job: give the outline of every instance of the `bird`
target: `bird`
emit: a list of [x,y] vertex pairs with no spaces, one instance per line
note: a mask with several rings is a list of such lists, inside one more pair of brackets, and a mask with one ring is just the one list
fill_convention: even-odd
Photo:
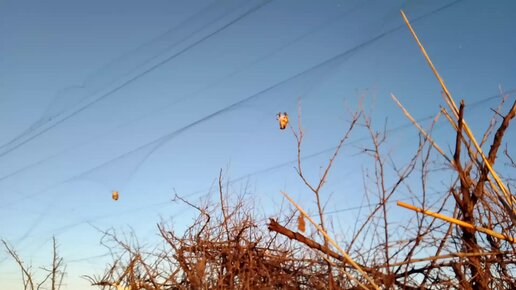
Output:
[[277,115],[277,119],[279,122],[279,126],[281,130],[284,130],[286,127],[288,123],[288,114],[285,112],[279,112]]
[[117,191],[112,191],[112,199],[116,201],[118,200],[119,196],[119,192]]

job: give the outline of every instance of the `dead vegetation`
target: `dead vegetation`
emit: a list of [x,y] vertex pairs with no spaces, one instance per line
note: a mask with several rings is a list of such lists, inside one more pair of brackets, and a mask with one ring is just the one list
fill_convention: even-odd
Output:
[[[509,125],[516,113],[515,101],[504,114],[504,102],[498,107],[481,139],[477,141],[468,125],[464,111],[466,104],[462,101],[457,105],[404,14],[401,14],[442,87],[446,107],[441,107],[432,125],[444,116],[456,133],[452,154],[447,154],[432,137],[430,128],[425,130],[393,94],[393,99],[420,132],[419,145],[403,167],[394,163],[386,148],[387,136],[386,131],[377,131],[362,108],[351,114],[350,126],[336,147],[317,182],[312,184],[303,171],[302,156],[303,131],[299,112],[297,129],[288,123],[297,142],[297,173],[315,201],[317,221],[291,198],[287,192],[282,194],[292,205],[293,212],[279,213],[280,219],[270,218],[265,229],[265,219],[257,215],[242,196],[235,198],[224,193],[220,179],[218,202],[199,206],[179,197],[183,201],[199,212],[197,220],[182,236],[163,223],[157,225],[165,245],[148,252],[118,240],[115,234],[109,235],[128,257],[116,256],[113,263],[102,277],[89,277],[93,285],[128,285],[132,289],[377,289],[516,289],[516,252],[514,248],[516,201],[510,189],[515,179],[501,176],[493,169]],[[373,204],[368,215],[357,221],[352,234],[339,241],[332,238],[333,228],[326,220],[321,193],[337,155],[358,125],[369,133],[371,143],[362,151],[372,159],[373,166],[365,175],[366,183],[364,193]],[[411,217],[402,223],[394,223],[388,206],[401,188],[413,195],[412,204],[398,202]],[[431,177],[435,174],[451,176],[452,184],[446,185],[438,200],[429,198]],[[515,166],[505,143],[505,164]],[[305,235],[306,227],[311,227],[313,235]],[[414,177],[418,180],[418,190],[414,188]]]
[[[387,135],[374,129],[372,122],[362,109],[351,115],[350,126],[336,147],[316,184],[311,184],[302,169],[302,151],[303,129],[290,126],[297,141],[298,158],[297,173],[314,199],[317,214],[311,216],[286,193],[282,193],[292,205],[292,211],[278,213],[279,219],[260,217],[246,196],[231,195],[223,185],[222,172],[219,178],[218,195],[215,201],[197,205],[177,195],[176,199],[187,204],[198,212],[197,220],[181,235],[163,222],[158,225],[160,235],[164,243],[149,250],[139,247],[136,241],[130,239],[120,240],[115,232],[104,232],[111,243],[107,247],[122,249],[102,276],[88,277],[92,284],[105,289],[116,286],[120,289],[397,289],[515,289],[516,256],[514,246],[514,200],[510,191],[508,200],[489,174],[508,126],[516,111],[515,101],[505,115],[499,106],[478,148],[486,147],[491,138],[489,150],[485,159],[482,151],[475,151],[474,140],[463,137],[465,123],[464,102],[459,106],[456,120],[448,113],[456,135],[453,156],[449,157],[432,138],[429,130],[414,122],[421,132],[419,145],[406,164],[397,166],[385,151]],[[357,222],[353,234],[337,242],[331,236],[335,230],[325,222],[323,203],[320,195],[336,157],[358,125],[369,131],[371,141],[364,153],[371,157],[374,166],[366,176],[367,184],[365,191],[373,205],[368,215]],[[401,187],[414,195],[413,204],[397,202],[401,206],[413,211],[403,224],[393,223],[387,206]],[[454,180],[437,200],[428,199],[430,175],[437,173],[452,176]],[[417,192],[408,180],[414,177],[419,180],[419,188]],[[393,96],[409,119],[414,120],[397,99]],[[307,227],[311,227],[313,234],[305,234]],[[507,187],[507,191],[512,181],[505,177]],[[442,114],[447,114],[446,109],[441,108]]]
[[[317,215],[312,216],[292,199],[288,193],[282,193],[293,207],[269,219],[258,214],[246,196],[230,194],[223,184],[222,173],[219,178],[218,195],[214,200],[195,203],[176,195],[176,200],[187,204],[198,212],[197,218],[185,232],[176,232],[172,225],[162,222],[157,226],[162,243],[151,248],[141,246],[133,236],[122,238],[115,231],[105,231],[104,244],[112,250],[113,261],[101,275],[85,277],[99,289],[145,289],[149,290],[184,289],[516,289],[516,257],[515,242],[516,200],[511,190],[514,186],[514,178],[501,176],[493,167],[500,157],[508,167],[514,166],[505,137],[516,112],[516,100],[504,110],[505,98],[494,114],[481,139],[476,139],[468,125],[464,109],[467,105],[462,101],[457,105],[403,13],[405,20],[441,86],[447,107],[441,107],[432,125],[440,118],[445,118],[456,133],[451,153],[445,152],[431,136],[432,127],[424,129],[393,94],[393,100],[419,131],[419,145],[404,165],[395,164],[388,152],[386,131],[378,131],[362,108],[351,114],[350,126],[339,142],[316,183],[310,182],[303,170],[302,154],[303,134],[300,111],[297,129],[289,124],[297,144],[297,173],[315,202]],[[369,132],[370,142],[362,151],[371,158],[373,166],[366,172],[364,193],[372,204],[367,215],[358,220],[351,235],[335,240],[335,230],[326,219],[321,193],[333,164],[352,132],[359,127]],[[403,223],[394,223],[389,206],[401,188],[413,196],[411,204],[397,202],[406,209],[406,218]],[[445,185],[438,199],[429,198],[430,183],[434,174],[451,177],[452,183]],[[30,274],[13,252],[9,252],[21,266],[26,289],[34,289]],[[305,234],[307,227],[312,234]]]
[[66,266],[64,263],[63,258],[58,255],[58,246],[54,237],[52,240],[52,262],[50,267],[40,267],[38,272],[34,271],[31,265],[27,265],[14,249],[14,247],[4,240],[1,240],[4,247],[7,253],[16,263],[20,269],[21,276],[24,290],[35,290],[44,289],[57,290],[61,289],[66,272]]
[[[197,206],[179,196],[175,198],[197,210],[199,214],[194,223],[182,234],[176,233],[172,227],[163,222],[158,225],[159,233],[164,243],[150,250],[141,249],[135,241],[122,240],[113,232],[105,232],[106,244],[109,248],[123,248],[122,253],[114,257],[114,262],[102,276],[87,277],[93,284],[105,289],[118,285],[124,285],[132,289],[310,289],[323,288],[326,283],[326,273],[320,270],[325,261],[313,253],[305,250],[302,246],[274,233],[269,233],[265,228],[265,218],[259,219],[252,206],[246,201],[246,196],[230,197],[224,192],[221,177],[219,185],[219,197],[217,202]],[[291,215],[281,221],[289,225],[293,220]]]

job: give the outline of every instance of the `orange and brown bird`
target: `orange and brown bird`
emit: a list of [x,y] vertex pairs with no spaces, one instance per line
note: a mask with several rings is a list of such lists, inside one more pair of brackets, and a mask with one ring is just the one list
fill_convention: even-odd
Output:
[[278,119],[280,129],[283,130],[285,129],[288,123],[288,114],[285,112],[279,112],[277,116],[277,121]]

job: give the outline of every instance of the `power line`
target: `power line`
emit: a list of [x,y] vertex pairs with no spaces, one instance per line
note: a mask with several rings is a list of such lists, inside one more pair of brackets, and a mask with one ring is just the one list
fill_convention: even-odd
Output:
[[[155,148],[151,150],[148,156],[151,154],[165,143],[177,135],[193,127],[218,115],[234,108],[253,98],[262,94],[263,93],[273,89],[282,84],[303,74],[332,61],[337,58],[355,51],[360,48],[365,46],[367,43],[371,43],[380,38],[386,35],[386,33],[384,33],[354,48],[332,58],[316,66],[297,74],[258,93],[211,114],[205,117],[182,128],[137,148],[123,154],[98,166],[55,185],[49,187],[40,192],[45,192],[50,189],[58,186],[90,173],[110,163],[126,156],[148,145],[154,144]],[[250,176],[259,174],[291,164],[296,161],[291,161],[249,174],[231,181],[232,183],[245,178],[249,178]],[[329,148],[304,157],[305,160],[333,150],[335,147]],[[400,129],[411,124],[405,124],[396,129]],[[478,102],[482,102],[494,97],[490,97]],[[28,198],[37,195],[35,194],[25,197]],[[396,28],[389,31],[391,32],[397,30]],[[422,120],[430,118],[428,116]],[[356,140],[353,142],[357,142],[361,140]],[[433,14],[432,12],[426,15]]]
[[[262,174],[296,163],[298,159],[295,159],[266,168],[240,177],[232,180],[233,182],[237,182],[248,178],[257,175]],[[495,95],[493,96],[487,97],[471,103],[471,104],[466,106],[465,109],[467,111],[475,107],[483,104],[491,100],[496,99],[503,98],[499,95]],[[332,152],[338,147],[333,146],[304,156],[303,155],[302,160],[308,159],[327,153]],[[413,127],[412,122],[407,122],[403,124],[391,129],[387,130],[386,133],[391,133],[399,131],[403,129]],[[353,140],[345,144],[350,145],[358,143],[362,141],[368,140],[371,138],[366,136],[358,139]],[[433,119],[435,116],[426,116],[416,120],[418,123]],[[506,95],[511,95],[516,93],[516,88],[503,93]]]
[[[45,163],[54,158],[79,147],[89,144],[104,136],[128,126],[134,124],[143,119],[154,116],[158,113],[166,110],[180,102],[186,99],[197,96],[202,92],[217,85],[222,81],[236,75],[250,67],[280,52],[324,27],[335,22],[337,20],[343,16],[343,15],[339,15],[331,19],[318,26],[304,34],[288,42],[288,43],[258,59],[236,70],[190,94],[172,102],[173,103],[166,104],[130,120],[119,126],[113,130],[101,135],[93,137],[93,139],[88,142],[83,143],[78,146],[69,147],[48,157],[23,167],[17,170],[0,177],[0,182],[28,170],[34,167]],[[354,10],[354,9],[346,12],[344,15]]]
[[[43,192],[60,185],[81,177],[109,164],[125,157],[147,146],[157,146],[149,152],[151,154],[164,144],[178,135],[186,131],[219,115],[232,110],[243,104],[263,95],[264,94],[290,81],[333,62],[337,60],[343,60],[350,56],[354,53],[372,43],[395,31],[396,30],[390,30],[354,47],[328,59],[305,70],[287,78],[254,94],[216,111],[181,128],[158,138],[109,160],[82,173],[66,180],[56,185],[51,186],[43,190]],[[26,199],[35,196],[35,194],[23,198]]]
[[[65,226],[57,229],[60,230],[72,228],[85,222],[91,222],[96,220],[124,214],[124,212],[132,212],[142,210],[147,208],[169,204],[170,200],[164,201],[129,209],[125,211],[111,214],[103,215]],[[257,171],[247,174],[229,181],[229,185],[251,177],[269,172],[289,165],[297,163],[297,159],[282,163]],[[497,95],[484,98],[472,103],[466,107],[466,110],[476,107],[490,100],[496,99],[502,97]],[[303,156],[302,160],[310,159],[328,152],[332,152],[336,147],[334,146],[323,150]],[[388,129],[385,133],[394,133],[413,126],[412,122],[408,122],[392,129]],[[368,205],[339,209],[325,213],[328,214],[332,214],[345,211],[355,210],[374,205],[377,204],[368,204]],[[346,144],[351,145],[369,139],[369,137],[361,137]],[[207,189],[199,190],[188,194],[189,198],[208,191]],[[415,120],[419,123],[424,121],[431,120],[434,116],[428,116]],[[505,95],[516,93],[516,89],[505,92]],[[401,199],[402,200],[407,200],[411,198]],[[433,194],[438,194],[441,192],[437,192]],[[72,181],[70,179],[66,182]]]
[[[403,25],[400,25],[373,38],[322,63],[275,85],[263,91],[258,93],[258,95],[268,91],[304,73],[333,61],[339,57],[351,54],[380,39],[387,35],[392,33],[403,27]],[[230,23],[195,43],[157,65],[148,70],[145,71],[136,77],[142,76],[152,70],[176,56],[206,39],[219,32],[241,19],[270,2],[264,2],[264,3],[254,8]],[[434,14],[444,9],[451,7],[462,0],[459,0],[432,11],[414,19],[413,22],[415,22]],[[214,116],[224,112],[224,110],[229,110],[236,106],[240,105],[240,103],[236,103],[213,114],[207,117],[208,119]],[[0,181],[17,174],[20,172],[25,170],[32,165],[29,166],[7,175],[0,178]],[[196,125],[200,121],[205,121],[202,119],[197,122],[195,122],[173,133],[180,133],[186,129]],[[40,164],[61,153],[59,153],[35,164],[36,165]],[[147,144],[127,153],[131,153],[145,146],[151,144],[147,142]],[[125,83],[126,85],[137,78],[134,78]],[[254,95],[242,101],[244,102],[254,97]],[[153,143],[160,139],[150,142]],[[1,153],[0,157],[3,156]]]
[[234,24],[273,1],[274,0],[265,0],[265,1],[247,11],[235,19],[224,25],[213,32],[189,45],[185,48],[161,61],[147,69],[144,70],[136,75],[123,82],[119,85],[105,93],[66,116],[40,131],[29,137],[13,147],[7,149],[0,153],[0,157],[2,157],[13,151],[32,140],[45,133],[51,129],[61,124],[109,96],[144,76],[186,52],[194,47],[207,40]]
[[[154,152],[164,144],[180,134],[223,113],[227,112],[276,88],[292,80],[302,76],[307,73],[322,67],[337,60],[345,60],[356,52],[397,31],[405,27],[404,25],[399,25],[357,45],[320,63],[264,89],[259,92],[247,97],[228,106],[218,110],[181,128],[136,148],[120,155],[88,170],[80,174],[52,186],[48,187],[40,192],[45,192],[50,189],[81,177],[109,164],[127,156],[147,146],[156,146],[149,155]],[[414,23],[439,12],[445,9],[449,8],[462,1],[458,0],[424,14],[411,21]],[[254,8],[238,18],[233,23],[251,13],[270,2],[266,2]],[[23,200],[38,195],[34,194],[26,196]],[[227,27],[231,24],[229,24],[223,27]],[[326,149],[326,151],[331,149]]]
[[[100,215],[92,218],[88,218],[51,230],[54,234],[55,232],[62,233],[72,229],[79,225],[115,216],[119,217],[120,216],[129,213],[133,214],[135,211],[139,211],[158,206],[170,204],[171,200],[136,207],[119,212],[108,214]],[[297,160],[292,161],[279,164],[260,171],[245,175],[239,178],[230,180],[229,183],[232,184],[246,178],[256,175],[264,173],[271,170],[277,169],[296,162]],[[351,211],[378,205],[378,203],[371,203],[365,205],[343,208],[338,208],[334,210],[325,212],[326,215],[331,215],[343,212]],[[500,96],[491,96],[472,103],[467,108],[475,107],[493,99],[500,98]],[[326,153],[335,149],[335,146],[303,157],[301,158],[304,160]],[[387,133],[392,133],[412,126],[412,123],[409,122],[387,131]],[[22,238],[17,241],[17,243],[22,242],[25,238],[29,237],[32,230],[29,230]],[[187,195],[192,197],[208,190],[201,191],[197,191]],[[348,143],[348,145],[367,139],[368,138],[361,138]],[[187,208],[180,211],[176,212],[174,216],[177,216],[185,212]],[[421,118],[417,120],[419,122],[431,119],[430,115],[429,117]],[[427,196],[433,196],[444,192],[435,192],[431,194],[427,194]],[[399,200],[410,200],[414,197],[406,197],[408,198],[396,199]],[[395,203],[395,200],[389,200],[387,204]],[[506,95],[511,92],[516,92],[516,89],[505,93]],[[35,226],[40,223],[38,222],[32,226]]]
[[[222,16],[211,19],[210,15],[204,15],[215,10],[216,10],[220,3],[214,2],[209,5],[174,27],[145,44],[142,45],[134,49],[131,53],[133,53],[151,45],[152,43],[156,43],[173,32],[177,32],[180,27],[184,26],[198,18],[207,18],[209,22],[207,22],[191,32],[185,37],[181,38],[180,40],[169,46],[156,55],[139,64],[137,68],[143,67],[164,54],[164,52],[168,51],[182,43],[192,36],[232,13],[235,8],[240,8],[242,2],[238,1],[232,1],[237,3],[237,7],[231,7],[231,5],[225,5],[223,10],[226,12],[221,15]],[[55,115],[51,116],[47,119],[41,119],[37,121],[28,129],[10,141],[0,146],[1,149],[13,144],[37,129],[63,114],[63,112],[60,112]],[[101,72],[117,61],[126,57],[123,55],[105,65],[104,67],[97,70],[97,74]],[[87,87],[88,78],[83,83],[80,87]],[[91,93],[89,97],[93,96],[100,91],[100,89]],[[130,70],[127,74],[134,72],[134,70]],[[89,77],[91,80],[92,76]]]
[[[229,106],[219,110],[180,129],[159,138],[135,149],[125,153],[111,160],[67,180],[57,185],[54,185],[40,192],[44,192],[51,188],[58,186],[104,166],[109,163],[124,157],[148,145],[153,144],[158,145],[151,151],[154,152],[159,147],[177,135],[193,127],[218,115],[235,108],[251,99],[275,88],[286,82],[314,69],[344,56],[348,56],[353,53],[382,38],[387,35],[405,27],[401,25],[397,27],[381,34],[369,40],[326,61],[293,76],[253,95],[237,102]],[[428,13],[413,20],[415,22],[428,16],[432,15],[461,1],[459,0]],[[329,150],[328,148],[322,152],[311,155],[315,156],[321,154]],[[306,156],[306,158],[311,158],[311,156]],[[34,196],[33,194],[28,197]]]
[[[230,106],[222,109],[212,114],[177,131],[171,133],[151,142],[125,153],[118,157],[73,177],[62,182],[58,184],[53,185],[39,192],[45,192],[60,185],[81,177],[90,173],[110,163],[122,158],[135,152],[147,146],[156,146],[148,153],[147,157],[148,156],[171,138],[175,137],[175,135],[187,130],[192,127],[219,114],[232,109],[245,102],[266,92],[271,90],[280,85],[289,81],[290,80],[302,75],[307,72],[331,62],[334,59],[338,57],[337,56],[321,64],[307,70],[294,76],[275,85],[264,90]],[[23,200],[34,196],[37,194],[33,194],[24,198]],[[25,234],[26,237],[32,230],[31,228],[28,233]],[[306,35],[304,35],[298,38],[301,39]],[[40,221],[42,219],[37,219]]]

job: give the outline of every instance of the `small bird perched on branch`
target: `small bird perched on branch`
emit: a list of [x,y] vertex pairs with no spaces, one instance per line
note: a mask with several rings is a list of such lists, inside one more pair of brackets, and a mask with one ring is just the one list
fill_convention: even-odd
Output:
[[288,114],[285,112],[279,112],[277,116],[277,120],[279,121],[279,126],[281,130],[284,130],[286,127],[288,123]]

